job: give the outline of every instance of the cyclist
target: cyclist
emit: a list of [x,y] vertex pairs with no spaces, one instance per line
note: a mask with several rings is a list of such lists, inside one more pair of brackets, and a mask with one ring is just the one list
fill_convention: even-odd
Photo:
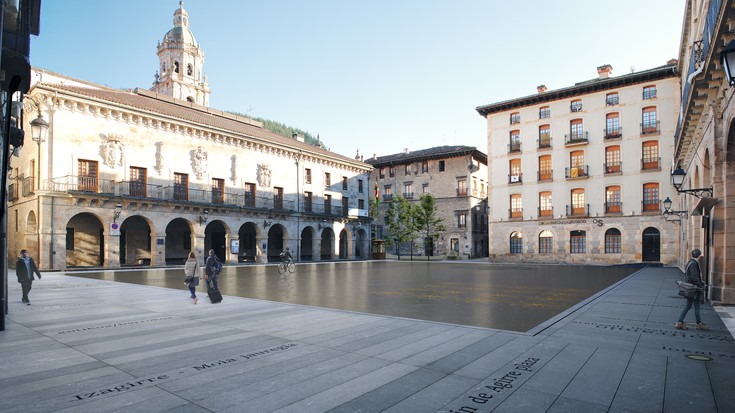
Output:
[[280,256],[283,262],[287,265],[293,263],[293,257],[288,247],[287,246],[286,250],[280,253]]

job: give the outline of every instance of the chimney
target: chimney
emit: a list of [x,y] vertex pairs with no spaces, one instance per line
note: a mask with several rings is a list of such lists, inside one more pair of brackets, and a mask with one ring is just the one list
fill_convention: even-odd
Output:
[[599,79],[605,79],[609,77],[612,73],[612,66],[608,64],[607,64],[597,67],[597,71],[599,76]]
[[299,134],[294,132],[292,135],[293,139],[298,141],[300,142],[304,142],[305,140],[303,135]]
[[547,89],[546,85],[542,84],[538,86],[537,87],[537,91],[540,95],[540,93],[544,93]]
[[665,63],[668,65],[677,65],[678,63],[678,59],[674,58],[672,58]]

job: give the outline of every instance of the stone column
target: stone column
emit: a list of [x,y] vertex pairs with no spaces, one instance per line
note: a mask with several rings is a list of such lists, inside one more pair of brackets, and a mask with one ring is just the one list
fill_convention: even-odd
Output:
[[151,254],[151,266],[166,266],[166,247],[165,242],[166,236],[165,232],[161,234],[156,234],[152,237]]

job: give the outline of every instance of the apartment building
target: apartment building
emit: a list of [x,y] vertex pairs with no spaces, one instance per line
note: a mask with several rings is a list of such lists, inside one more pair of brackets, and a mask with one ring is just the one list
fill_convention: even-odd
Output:
[[385,213],[389,200],[398,195],[416,203],[422,194],[429,193],[437,200],[437,214],[442,220],[447,229],[429,251],[423,251],[423,244],[414,250],[421,254],[446,255],[459,258],[469,258],[486,257],[488,252],[487,215],[486,209],[488,192],[488,183],[487,156],[473,146],[443,146],[413,151],[406,150],[400,153],[366,159],[365,162],[375,167],[370,176],[370,182],[377,185],[381,200],[379,216],[375,220],[377,229],[375,236],[380,239],[386,236],[384,225]]
[[676,61],[653,69],[613,77],[611,65],[599,66],[597,78],[556,90],[549,90],[543,85],[538,87],[537,94],[477,107],[477,112],[487,119],[489,186],[489,254],[491,260],[578,263],[609,263],[661,262],[668,264],[676,261],[677,247],[676,227],[662,216],[662,200],[676,193],[669,183],[669,167],[679,102]]
[[307,144],[297,136],[289,139],[270,132],[259,122],[207,107],[210,91],[202,70],[203,52],[188,27],[188,15],[181,4],[174,14],[174,27],[167,32],[157,50],[160,62],[153,90],[125,90],[113,89],[39,69],[33,69],[35,83],[24,97],[26,136],[31,137],[31,125],[39,119],[48,124],[47,136],[27,138],[24,147],[12,159],[9,183],[8,255],[15,257],[20,249],[28,249],[42,269],[60,269],[88,266],[114,268],[123,265],[165,266],[182,264],[190,251],[194,251],[201,260],[210,248],[226,263],[277,261],[279,253],[288,247],[299,261],[369,258],[368,182],[371,165]]

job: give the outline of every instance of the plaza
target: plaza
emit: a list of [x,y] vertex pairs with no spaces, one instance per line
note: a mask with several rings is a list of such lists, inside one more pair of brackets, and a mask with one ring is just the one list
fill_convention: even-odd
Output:
[[[47,273],[33,287],[30,307],[19,302],[20,288],[11,284],[7,327],[0,347],[8,355],[0,372],[0,410],[6,412],[163,411],[220,412],[336,412],[637,411],[678,411],[725,412],[735,409],[730,383],[735,379],[735,342],[727,326],[733,324],[729,312],[718,313],[707,303],[702,308],[702,319],[712,328],[708,331],[676,330],[672,327],[684,301],[677,296],[674,281],[682,276],[676,268],[648,267],[637,271],[526,332],[519,332],[227,295],[230,274],[224,272],[222,287],[226,297],[221,304],[211,305],[204,296],[196,306],[189,303],[182,287],[167,288],[164,272],[148,272],[148,285],[130,283],[130,273],[108,271],[99,279],[77,276],[84,274]],[[280,294],[288,294],[273,266],[257,266],[262,272],[251,277],[272,279]],[[450,277],[466,270],[453,263],[432,263],[431,271]],[[334,263],[347,281],[352,269],[369,263]],[[290,282],[295,286],[310,271],[300,264]],[[592,276],[596,267],[578,267],[577,277]],[[463,264],[490,267],[487,263]],[[406,275],[393,270],[395,278]]]

